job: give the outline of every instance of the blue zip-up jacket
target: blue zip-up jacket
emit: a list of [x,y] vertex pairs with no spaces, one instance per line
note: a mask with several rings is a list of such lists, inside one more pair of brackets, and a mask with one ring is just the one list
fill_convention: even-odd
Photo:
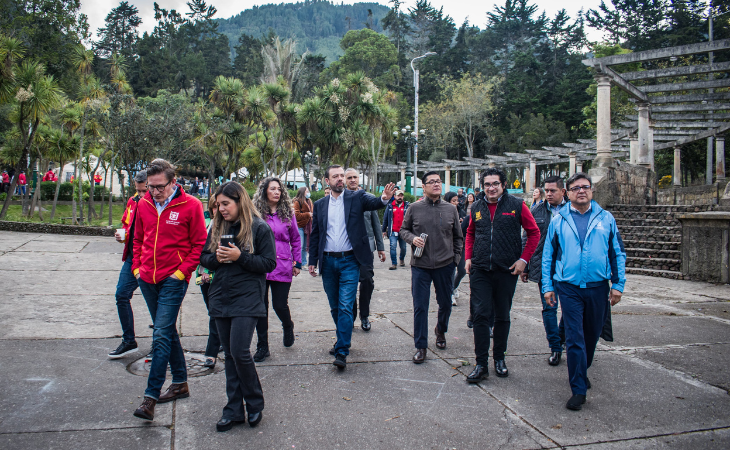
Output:
[[623,293],[625,282],[625,272],[626,252],[614,218],[611,213],[601,208],[596,202],[591,201],[591,214],[583,246],[581,247],[578,231],[571,215],[570,204],[565,205],[555,217],[551,220],[544,243],[542,263],[542,293],[554,292],[553,281],[565,282],[583,288],[589,287],[593,284],[611,280],[611,288]]

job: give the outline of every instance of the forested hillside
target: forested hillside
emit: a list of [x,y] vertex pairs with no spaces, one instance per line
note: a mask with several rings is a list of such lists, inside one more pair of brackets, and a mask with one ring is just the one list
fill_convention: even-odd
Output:
[[270,28],[282,39],[295,39],[300,53],[308,49],[311,53],[325,55],[327,66],[344,53],[339,44],[346,31],[360,29],[368,27],[378,32],[382,31],[381,20],[389,11],[389,7],[376,3],[336,4],[326,0],[307,0],[300,3],[287,4],[283,3],[255,6],[227,19],[217,19],[219,32],[226,35],[233,47],[242,33],[258,38],[266,34]]

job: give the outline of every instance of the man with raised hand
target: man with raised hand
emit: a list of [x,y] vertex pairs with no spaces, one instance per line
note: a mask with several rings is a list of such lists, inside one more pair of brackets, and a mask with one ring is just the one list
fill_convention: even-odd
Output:
[[[424,200],[411,204],[405,216],[400,232],[402,238],[414,248],[411,258],[411,278],[414,313],[414,342],[416,349],[413,359],[414,364],[420,364],[426,361],[428,334],[428,313],[430,300],[431,284],[434,285],[438,307],[437,323],[434,331],[436,348],[446,349],[446,337],[452,306],[451,299],[454,270],[460,259],[463,249],[463,237],[456,206],[441,199],[442,182],[438,173],[434,171],[424,173],[423,179]],[[420,236],[427,235],[425,239]]]
[[329,352],[335,356],[334,365],[341,370],[346,369],[346,359],[350,349],[353,323],[353,309],[360,272],[360,266],[373,267],[373,256],[363,221],[364,212],[383,208],[393,195],[395,186],[392,182],[385,186],[382,196],[378,198],[362,190],[352,191],[345,189],[345,171],[340,165],[333,165],[328,167],[325,173],[325,180],[331,188],[331,194],[315,202],[313,214],[313,227],[310,235],[309,258],[309,272],[313,277],[317,277],[317,266],[322,275],[323,285],[329,301],[331,312],[337,331],[337,339],[334,348]]
[[[191,275],[200,263],[200,256],[207,237],[202,205],[198,199],[185,193],[183,187],[175,182],[175,167],[165,160],[155,158],[147,168],[148,193],[140,200],[136,214],[134,236],[134,250],[132,271],[138,280],[141,291],[148,306],[154,324],[152,361],[143,403],[134,412],[135,417],[153,421],[156,404],[189,397],[186,363],[176,326],[179,311],[186,293]],[[172,373],[172,383],[164,393],[160,395],[166,376],[168,362]]]
[[542,262],[542,290],[546,303],[554,306],[559,297],[565,326],[567,362],[572,395],[565,407],[572,410],[580,410],[585,402],[587,390],[592,387],[587,375],[587,369],[591,366],[597,344],[610,307],[620,302],[626,279],[625,274],[626,253],[614,217],[592,200],[592,181],[586,173],[577,172],[567,180],[569,202],[551,222],[545,240]]

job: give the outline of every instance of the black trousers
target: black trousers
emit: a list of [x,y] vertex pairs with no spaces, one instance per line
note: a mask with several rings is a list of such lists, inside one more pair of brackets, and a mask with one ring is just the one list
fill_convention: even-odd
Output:
[[519,276],[508,272],[490,271],[472,267],[470,275],[471,303],[473,310],[473,326],[476,360],[477,364],[487,366],[490,344],[490,332],[489,328],[493,318],[493,329],[494,339],[493,356],[494,360],[504,360],[510,327],[510,312],[513,298]]
[[[369,317],[370,313],[370,304],[374,287],[374,270],[375,269],[360,265],[359,284],[360,282],[359,292],[360,316],[361,320]],[[358,301],[355,301],[353,305],[353,318],[357,317]]]
[[438,305],[437,328],[443,333],[447,332],[452,307],[450,298],[452,291],[453,275],[455,264],[451,263],[444,267],[436,269],[424,269],[412,266],[412,291],[414,311],[414,344],[417,349],[427,349],[428,332],[428,316],[431,288],[431,282],[434,286]]
[[[209,335],[204,356],[215,358],[217,357],[221,344],[216,325],[215,318],[209,316]],[[208,290],[209,292],[210,283],[204,283],[200,285],[204,301],[207,309],[209,309]]]
[[291,282],[281,282],[266,280],[265,302],[267,313],[266,317],[259,318],[256,327],[258,339],[258,347],[264,344],[268,345],[268,321],[269,299],[269,290],[271,291],[272,305],[274,310],[281,322],[284,328],[290,328],[294,326],[288,304],[288,297],[291,285]]
[[226,390],[228,401],[223,410],[222,418],[238,421],[245,421],[244,400],[249,414],[260,412],[264,409],[264,399],[261,384],[250,351],[250,346],[257,321],[256,317],[234,317],[232,318],[216,318],[216,323],[224,350],[225,360]]

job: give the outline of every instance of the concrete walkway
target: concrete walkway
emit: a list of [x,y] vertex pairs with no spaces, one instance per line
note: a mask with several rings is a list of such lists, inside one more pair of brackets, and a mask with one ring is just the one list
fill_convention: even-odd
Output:
[[[461,287],[461,297],[452,315],[446,350],[437,350],[431,337],[427,364],[413,365],[412,313],[409,268],[388,271],[389,263],[376,263],[376,288],[372,304],[372,332],[355,329],[347,370],[342,374],[333,367],[328,352],[334,340],[333,326],[321,280],[302,273],[293,284],[290,299],[297,339],[293,348],[283,348],[281,328],[274,313],[270,319],[271,357],[258,367],[267,403],[259,428],[238,427],[225,434],[214,430],[225,401],[225,382],[220,361],[215,372],[190,379],[191,398],[158,406],[155,421],[149,424],[132,416],[146,387],[146,377],[131,374],[127,367],[145,355],[150,345],[149,315],[139,291],[133,300],[140,353],[121,360],[109,360],[105,355],[119,344],[121,332],[113,299],[123,248],[110,238],[0,232],[0,419],[0,448],[152,449],[244,448],[269,449],[374,448],[378,449],[547,448],[579,446],[616,449],[635,448],[730,449],[730,287],[630,275],[623,301],[613,311],[615,343],[601,342],[590,376],[593,386],[582,412],[566,411],[564,404],[570,396],[566,363],[554,368],[546,363],[549,350],[541,320],[541,308],[536,284],[519,284],[515,297],[507,361],[511,376],[502,380],[493,375],[479,386],[468,385],[464,379],[474,365],[473,338],[465,323],[468,312],[468,276]],[[206,340],[208,319],[198,286],[191,285],[180,315],[179,326],[185,351],[202,353]],[[432,305],[430,323],[435,324],[435,309]]]

